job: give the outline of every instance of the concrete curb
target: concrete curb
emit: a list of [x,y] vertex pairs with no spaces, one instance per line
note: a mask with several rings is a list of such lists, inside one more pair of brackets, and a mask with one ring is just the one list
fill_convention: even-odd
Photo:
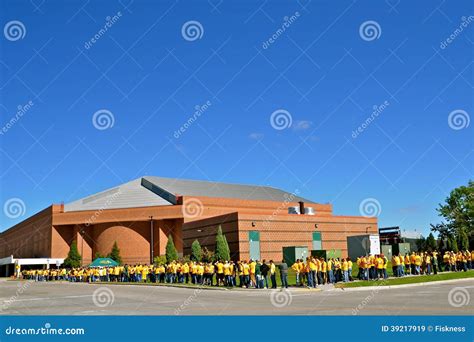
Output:
[[[235,292],[249,292],[264,293],[274,291],[282,291],[283,289],[279,287],[276,289],[265,289],[245,288],[235,287],[231,288],[223,287],[214,287],[207,286],[203,287],[187,285],[156,284],[154,283],[131,283],[109,282],[95,282],[91,283],[83,283],[89,285],[99,285],[106,286],[110,285],[119,286],[142,286],[159,287],[178,288],[182,288],[198,290],[230,291]],[[289,287],[286,291],[297,292],[317,292],[324,291],[320,288],[303,288]]]
[[464,278],[445,280],[426,282],[417,283],[409,284],[391,285],[385,286],[365,286],[350,288],[336,288],[325,290],[326,291],[350,291],[348,292],[357,291],[364,291],[383,290],[403,288],[422,286],[436,285],[466,281],[470,281],[474,283],[474,278]]

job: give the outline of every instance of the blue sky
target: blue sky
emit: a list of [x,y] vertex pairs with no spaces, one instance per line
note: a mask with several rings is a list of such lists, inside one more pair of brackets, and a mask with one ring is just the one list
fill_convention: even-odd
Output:
[[[381,227],[399,225],[404,229],[427,232],[430,223],[439,221],[435,209],[454,187],[466,184],[473,174],[473,85],[474,3],[470,1],[299,1],[81,1],[1,1],[0,16],[3,29],[0,48],[0,202],[2,206],[0,230],[5,229],[53,203],[68,202],[144,175],[150,175],[276,186],[322,203],[332,202],[335,214],[355,215],[374,207]],[[10,212],[8,206],[16,201],[18,212]]]

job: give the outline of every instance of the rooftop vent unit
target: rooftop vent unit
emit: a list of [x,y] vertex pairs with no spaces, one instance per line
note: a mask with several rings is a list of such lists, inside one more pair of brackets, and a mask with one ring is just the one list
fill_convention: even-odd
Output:
[[293,207],[288,207],[288,214],[300,214],[300,210],[299,206],[291,206]]

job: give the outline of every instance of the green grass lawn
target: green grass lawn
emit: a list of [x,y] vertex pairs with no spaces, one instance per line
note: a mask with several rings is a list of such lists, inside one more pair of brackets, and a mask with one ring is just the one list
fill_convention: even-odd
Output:
[[457,279],[470,278],[474,278],[474,270],[471,270],[467,272],[447,272],[439,273],[435,275],[408,276],[400,278],[390,278],[386,280],[374,281],[359,281],[348,283],[340,283],[336,284],[336,287],[341,288],[350,288],[368,286],[384,286],[397,285],[418,283]]

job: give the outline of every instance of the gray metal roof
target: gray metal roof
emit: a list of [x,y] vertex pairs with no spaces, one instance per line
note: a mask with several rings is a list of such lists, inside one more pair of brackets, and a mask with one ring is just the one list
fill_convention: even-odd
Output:
[[115,187],[64,205],[64,211],[66,212],[73,211],[96,210],[127,208],[153,206],[170,205],[171,203],[147,189],[141,185],[141,178],[139,178]]
[[158,177],[154,176],[144,176],[142,184],[145,185],[150,183],[164,190],[170,194],[177,196],[201,196],[210,197],[231,198],[249,200],[263,200],[283,202],[291,197],[293,202],[302,201],[311,203],[313,202],[298,196],[291,196],[291,194],[282,190],[267,186],[253,185],[247,185],[224,183],[208,181],[192,180],[179,179]]
[[282,202],[289,201],[294,202],[301,201],[312,203],[314,202],[284,191],[272,187],[256,185],[245,185],[224,183],[207,181],[191,180],[146,176],[75,201],[64,205],[64,211],[100,210],[126,208],[169,205],[177,203],[177,196],[198,196],[241,199],[248,200],[264,200]]

